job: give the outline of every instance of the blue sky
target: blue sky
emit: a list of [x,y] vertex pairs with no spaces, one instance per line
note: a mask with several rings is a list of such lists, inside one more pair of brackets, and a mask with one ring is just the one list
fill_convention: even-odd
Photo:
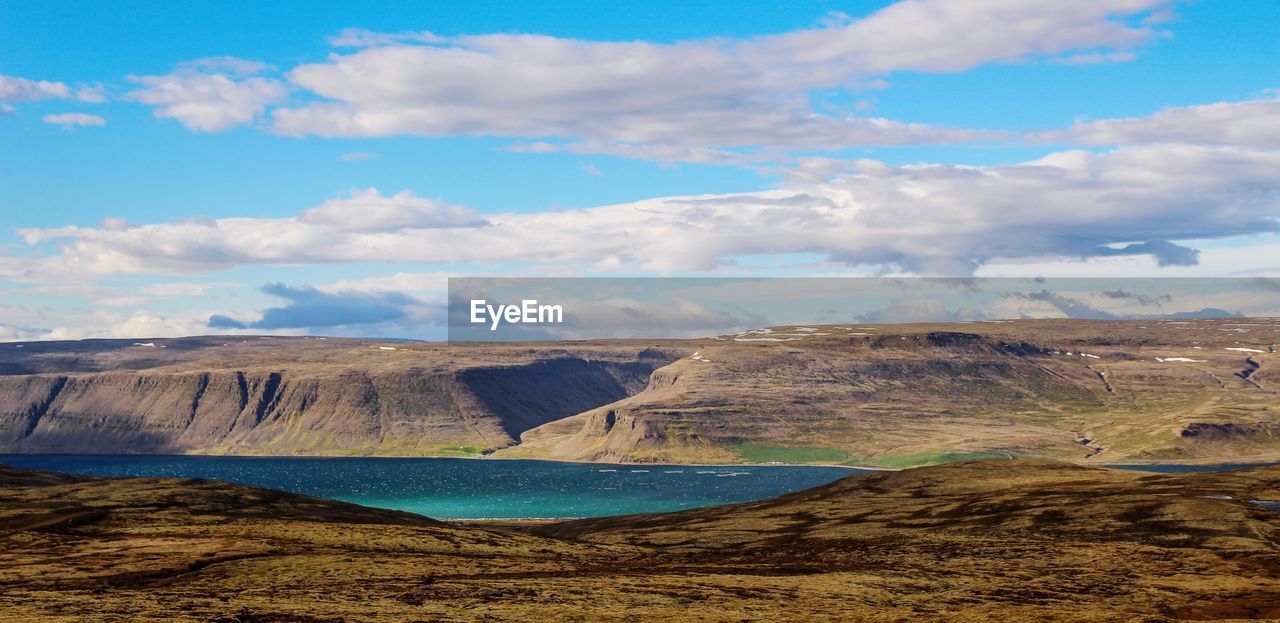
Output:
[[922,2],[675,3],[647,2],[462,3],[5,2],[0,12],[0,339],[155,336],[216,332],[207,319],[223,315],[247,326],[298,302],[279,293],[319,291],[311,300],[382,301],[403,313],[299,318],[286,332],[430,337],[448,275],[749,275],[1276,276],[1279,148],[1280,4],[1264,0],[1106,0],[1075,8],[1047,0]]

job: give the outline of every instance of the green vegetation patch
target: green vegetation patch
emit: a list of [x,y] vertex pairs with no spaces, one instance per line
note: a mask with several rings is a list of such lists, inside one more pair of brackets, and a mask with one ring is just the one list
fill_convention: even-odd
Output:
[[796,464],[819,463],[842,463],[850,460],[851,456],[848,452],[836,448],[808,446],[778,446],[747,442],[733,444],[732,449],[738,453],[744,462],[753,463],[781,463]]
[[900,455],[893,455],[871,458],[866,461],[867,465],[890,468],[906,468],[941,464],[964,461],[991,459],[1006,459],[1017,458],[1004,452],[937,451],[939,452],[922,452]]
[[466,446],[456,445],[454,446],[445,446],[440,448],[439,451],[441,454],[456,455],[475,455],[483,453],[485,448],[474,446]]

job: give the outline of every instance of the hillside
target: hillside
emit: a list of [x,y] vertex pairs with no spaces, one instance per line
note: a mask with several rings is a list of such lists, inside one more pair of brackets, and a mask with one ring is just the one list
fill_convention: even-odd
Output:
[[1280,321],[1265,319],[1169,321],[1034,320],[978,323],[774,328],[698,341],[697,352],[657,371],[647,389],[632,397],[527,431],[520,445],[503,450],[500,455],[594,461],[661,462],[826,462],[901,467],[969,458],[1024,456],[1094,463],[1280,461],[1280,390],[1275,349],[1280,340]]
[[1043,320],[905,325],[780,327],[696,340],[457,345],[318,338],[187,338],[171,340],[0,344],[0,452],[107,452],[448,456],[495,456],[605,462],[733,463],[845,463],[898,468],[985,457],[1029,457],[1099,464],[1136,463],[1259,462],[1280,460],[1280,387],[1275,373],[1280,320],[1262,318],[1129,321]]
[[0,345],[0,422],[0,452],[423,455],[473,455],[511,444],[527,429],[640,392],[652,371],[685,353],[678,345],[657,349],[638,343],[536,347],[525,345],[467,346],[326,338],[252,338],[202,337],[149,341],[105,340]]
[[1237,472],[1163,475],[1021,461],[987,461],[850,477],[827,486],[766,501],[665,514],[609,518],[536,526],[526,533],[444,524],[420,517],[217,482],[170,479],[93,479],[0,468],[1,616],[6,621],[326,622],[547,620],[598,621],[1007,621],[1154,622],[1280,617],[1280,515],[1248,500],[1280,498],[1280,467]]

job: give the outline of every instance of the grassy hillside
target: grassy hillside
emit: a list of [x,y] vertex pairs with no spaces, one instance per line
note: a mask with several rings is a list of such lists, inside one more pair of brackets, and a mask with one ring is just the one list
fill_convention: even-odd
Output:
[[758,461],[840,463],[897,468],[984,457],[1036,457],[1086,463],[1280,461],[1280,390],[1275,349],[1280,340],[1280,321],[1268,319],[1107,321],[1063,320],[863,326],[784,327],[699,341],[696,352],[657,371],[644,391],[620,401],[524,432],[521,444],[501,451],[502,455],[597,461],[658,462],[709,462]]

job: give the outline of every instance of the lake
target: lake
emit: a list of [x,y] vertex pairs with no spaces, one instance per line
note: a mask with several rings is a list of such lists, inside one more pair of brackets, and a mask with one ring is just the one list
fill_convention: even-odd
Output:
[[448,519],[574,518],[675,510],[764,499],[820,485],[866,470],[812,466],[636,466],[539,461],[426,458],[239,457],[122,455],[0,455],[0,464],[90,475],[201,478],[227,481]]

